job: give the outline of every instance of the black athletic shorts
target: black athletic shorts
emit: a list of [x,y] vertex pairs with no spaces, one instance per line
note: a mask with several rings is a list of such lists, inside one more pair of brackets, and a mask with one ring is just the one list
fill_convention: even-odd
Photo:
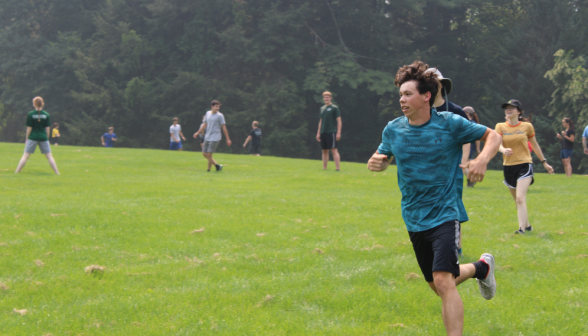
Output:
[[427,282],[433,282],[433,272],[440,271],[452,273],[457,278],[460,274],[458,255],[458,249],[460,230],[460,225],[459,221],[456,220],[447,222],[428,230],[420,232],[409,232],[410,239],[413,245],[417,260],[423,274]]
[[504,184],[508,187],[512,189],[516,189],[517,183],[520,180],[531,177],[531,184],[534,184],[533,166],[530,162],[517,165],[509,166],[504,166]]
[[320,134],[321,144],[321,148],[324,150],[333,149],[337,148],[336,135],[336,133],[322,133]]
[[249,154],[261,154],[260,151],[260,144],[255,144],[251,143],[249,147]]

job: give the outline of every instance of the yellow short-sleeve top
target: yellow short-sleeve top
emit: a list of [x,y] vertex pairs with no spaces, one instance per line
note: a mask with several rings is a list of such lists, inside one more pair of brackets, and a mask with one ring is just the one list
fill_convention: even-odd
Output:
[[518,124],[513,126],[507,123],[498,123],[495,128],[495,131],[501,135],[503,139],[503,148],[512,148],[513,154],[507,157],[508,156],[503,155],[503,166],[511,166],[526,163],[532,163],[532,158],[528,146],[528,140],[535,136],[535,130],[531,123],[525,122],[519,122]]
[[56,128],[55,127],[52,131],[52,137],[59,137],[60,135],[59,130]]

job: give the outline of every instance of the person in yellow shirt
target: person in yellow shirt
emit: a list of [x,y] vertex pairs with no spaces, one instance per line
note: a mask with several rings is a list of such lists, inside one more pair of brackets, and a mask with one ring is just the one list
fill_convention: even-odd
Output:
[[502,136],[502,144],[498,150],[503,154],[504,176],[504,184],[508,187],[513,198],[516,204],[519,228],[514,234],[525,234],[526,231],[532,231],[533,229],[529,222],[526,201],[526,195],[529,187],[534,181],[533,168],[531,155],[528,146],[528,142],[530,142],[533,150],[541,161],[544,167],[549,174],[553,174],[553,169],[547,162],[535,137],[535,131],[533,126],[528,119],[522,117],[523,111],[521,103],[517,100],[513,99],[501,105],[505,112],[506,122],[497,124],[494,130]]
[[54,123],[52,126],[53,130],[52,128],[51,139],[52,141],[55,146],[58,146],[58,141],[60,137],[59,129],[59,125],[58,123]]

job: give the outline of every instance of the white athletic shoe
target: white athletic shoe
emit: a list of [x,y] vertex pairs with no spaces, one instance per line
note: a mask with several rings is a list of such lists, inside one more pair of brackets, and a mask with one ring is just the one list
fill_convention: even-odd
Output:
[[489,268],[488,275],[484,280],[476,279],[477,283],[478,283],[480,292],[483,297],[487,300],[491,300],[495,296],[496,290],[496,282],[494,274],[495,265],[495,261],[493,256],[488,253],[483,253],[480,259],[484,261],[488,264]]

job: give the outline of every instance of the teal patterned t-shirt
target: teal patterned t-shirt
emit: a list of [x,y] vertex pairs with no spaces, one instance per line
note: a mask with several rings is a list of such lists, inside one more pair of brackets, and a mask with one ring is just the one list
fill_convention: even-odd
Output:
[[406,117],[400,117],[388,123],[383,132],[382,139],[378,153],[396,157],[398,184],[402,194],[401,206],[403,219],[409,232],[421,232],[435,227],[451,220],[458,220],[460,203],[456,182],[458,173],[462,173],[458,166],[461,161],[462,145],[482,138],[488,128],[484,126],[471,123],[467,120],[450,112],[438,112],[433,109],[431,113],[431,119],[425,124],[416,126],[410,125]]

